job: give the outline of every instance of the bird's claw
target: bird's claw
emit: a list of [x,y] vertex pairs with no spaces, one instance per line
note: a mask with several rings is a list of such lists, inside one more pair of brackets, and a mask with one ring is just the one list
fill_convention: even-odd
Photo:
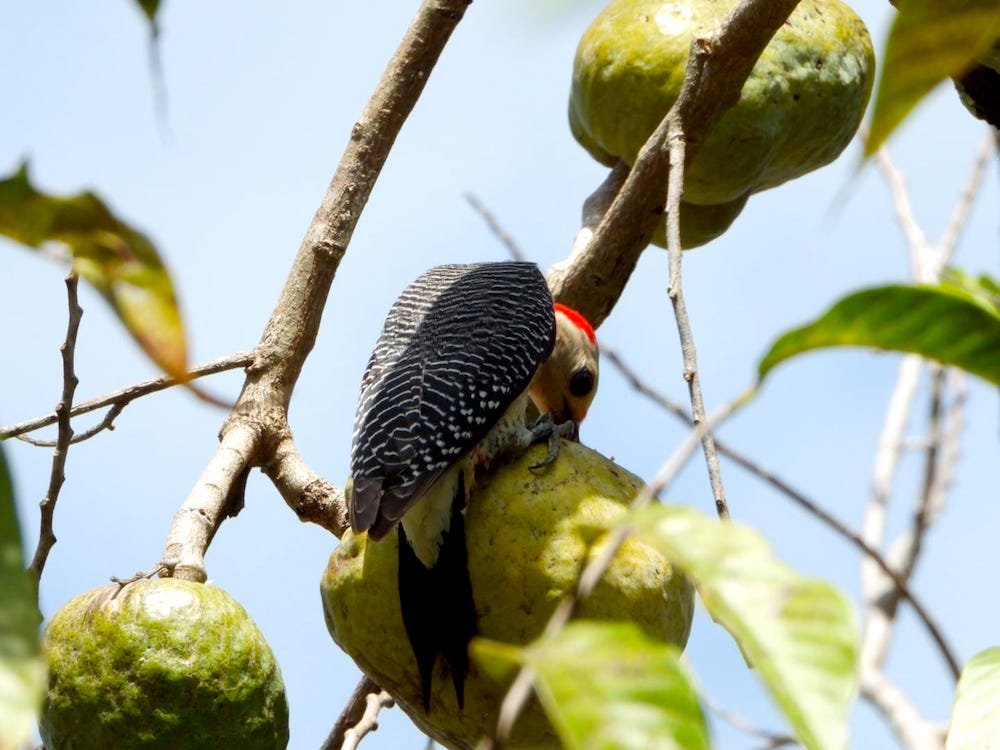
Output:
[[571,438],[577,433],[577,425],[571,420],[559,424],[555,424],[550,414],[544,414],[537,419],[530,429],[532,438],[531,444],[543,441],[547,441],[548,449],[547,455],[539,462],[530,466],[531,471],[544,468],[553,463],[559,454],[561,437]]

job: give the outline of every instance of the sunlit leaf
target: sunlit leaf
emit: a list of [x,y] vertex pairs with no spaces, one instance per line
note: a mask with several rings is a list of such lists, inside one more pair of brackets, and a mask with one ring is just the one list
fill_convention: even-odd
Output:
[[16,513],[11,478],[0,445],[0,748],[16,748],[29,738],[36,723],[44,685],[44,672],[40,658],[37,631],[40,620],[29,580],[24,568],[24,559]]
[[837,346],[862,346],[895,351],[915,353],[946,365],[954,365],[1000,386],[1000,311],[995,282],[985,277],[976,281],[963,276],[959,283],[947,282],[936,285],[894,285],[855,292],[841,299],[819,318],[806,326],[786,332],[772,346],[758,365],[759,378],[763,378],[776,365],[793,356],[814,349]]
[[67,197],[58,197],[42,194],[31,184],[26,167],[22,166],[14,175],[0,181],[0,233],[26,246],[38,249],[57,242],[69,250],[74,270],[99,290],[149,357],[171,375],[184,376],[187,363],[185,335],[171,278],[154,246],[144,235],[116,217],[96,195],[86,192]]
[[809,750],[842,750],[846,746],[848,710],[856,689],[856,628],[850,604],[833,587],[821,581],[800,576],[773,556],[766,542],[752,529],[733,523],[722,523],[689,509],[656,505],[644,510],[631,519],[637,536],[658,550],[693,582],[708,613],[732,635],[788,720],[799,741]]
[[995,746],[1000,734],[1000,648],[996,647],[981,652],[970,659],[963,669],[957,688],[946,744],[946,750],[981,750]]
[[481,663],[492,663],[491,671],[497,671],[503,662],[517,661],[530,667],[535,675],[534,687],[549,718],[567,749],[662,750],[707,750],[709,742],[705,718],[690,680],[679,662],[679,651],[676,646],[652,639],[631,623],[575,621],[554,636],[541,638],[523,649],[490,642],[477,642],[474,652]]
[[975,64],[976,59],[988,51],[1000,34],[1000,0],[898,0],[898,11],[885,46],[885,58],[875,99],[869,137],[865,145],[865,156],[873,154],[924,96],[947,77],[960,75]]

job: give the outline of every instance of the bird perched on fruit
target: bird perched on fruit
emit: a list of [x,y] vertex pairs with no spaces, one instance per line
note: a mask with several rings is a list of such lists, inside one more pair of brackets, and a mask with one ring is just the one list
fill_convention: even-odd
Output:
[[[598,354],[593,328],[578,312],[554,303],[542,274],[533,263],[505,262],[443,265],[428,270],[403,291],[390,310],[363,377],[352,442],[351,477],[347,498],[352,529],[379,541],[397,526],[399,539],[399,590],[403,621],[418,664],[425,710],[429,710],[431,679],[438,654],[442,655],[451,672],[460,709],[468,665],[467,645],[477,625],[468,571],[463,512],[477,469],[486,468],[499,454],[520,452],[540,440],[549,440],[549,454],[539,467],[554,460],[561,436],[575,436],[594,396],[598,378]],[[529,398],[542,416],[529,425],[525,419]]]

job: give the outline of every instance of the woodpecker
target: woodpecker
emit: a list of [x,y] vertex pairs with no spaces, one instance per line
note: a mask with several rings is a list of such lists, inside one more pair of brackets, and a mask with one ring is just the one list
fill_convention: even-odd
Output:
[[[347,497],[351,528],[377,542],[398,528],[400,602],[404,624],[419,668],[424,709],[429,712],[432,675],[439,653],[450,670],[460,710],[463,705],[469,641],[477,628],[467,558],[463,513],[477,473],[502,453],[520,452],[535,442],[549,440],[550,451],[539,467],[554,459],[560,436],[574,436],[593,399],[598,378],[598,359],[595,333],[582,314],[554,303],[542,274],[532,262],[448,264],[431,268],[405,289],[390,310],[363,377],[352,441],[351,476]],[[525,417],[530,398],[541,416],[529,425]]]

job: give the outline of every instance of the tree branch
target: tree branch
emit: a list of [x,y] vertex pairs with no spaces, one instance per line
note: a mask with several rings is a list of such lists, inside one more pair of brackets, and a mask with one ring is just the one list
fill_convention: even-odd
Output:
[[[670,274],[668,295],[673,308],[683,358],[683,376],[688,385],[694,425],[699,425],[705,418],[705,409],[697,367],[696,347],[682,289],[682,250],[680,236],[680,204],[683,188],[685,161],[685,134],[679,115],[675,112],[670,118],[669,145],[670,163],[667,196],[667,233]],[[703,451],[718,516],[723,520],[728,520],[730,516],[717,453],[713,435],[706,430],[702,438]]]
[[[118,413],[134,400],[179,384],[178,378],[169,376],[162,376],[135,384],[114,392],[74,405],[68,416],[74,417],[106,407],[118,407]],[[184,382],[249,365],[253,360],[253,352],[242,352],[209,362],[194,368],[188,374]],[[56,423],[59,416],[54,412],[45,416],[6,426],[0,428],[0,440],[19,436]]]
[[486,223],[488,228],[507,250],[510,256],[516,261],[526,261],[527,257],[513,238],[507,232],[489,209],[471,192],[466,192],[464,196],[467,202]]
[[363,737],[378,729],[378,714],[382,708],[390,708],[395,704],[392,697],[367,676],[363,676],[350,697],[329,735],[321,747],[321,750],[355,750]]
[[472,0],[424,0],[356,124],[337,168],[301,244],[277,304],[265,328],[238,401],[221,429],[219,449],[175,516],[162,559],[177,576],[205,580],[203,557],[208,544],[227,513],[229,495],[235,481],[255,466],[277,466],[276,475],[289,476],[275,461],[279,445],[286,449],[285,463],[294,452],[287,420],[287,410],[299,373],[314,343],[331,284],[351,238],[357,222],[402,125],[413,108],[443,48]]
[[800,744],[796,738],[790,735],[769,730],[757,726],[742,716],[728,710],[710,700],[707,696],[701,695],[701,701],[709,711],[734,728],[744,733],[762,740],[767,748],[778,748],[792,746]]
[[334,486],[308,468],[298,451],[290,433],[276,443],[273,458],[262,466],[262,470],[272,481],[290,508],[294,511],[301,521],[315,523],[325,528],[339,538],[349,527],[346,503],[343,490]]
[[939,275],[949,261],[968,222],[968,217],[975,199],[978,194],[984,173],[991,156],[997,154],[999,131],[989,127],[984,137],[967,179],[954,206],[948,223],[937,244],[939,255],[935,276]]
[[65,478],[65,467],[69,448],[73,435],[70,417],[72,402],[78,382],[74,369],[75,347],[83,311],[78,302],[78,276],[72,272],[64,279],[67,291],[68,319],[65,341],[60,348],[63,379],[61,398],[55,410],[58,426],[58,435],[54,449],[49,483],[46,495],[40,504],[40,530],[38,543],[28,570],[37,587],[50,551],[57,541],[53,527],[54,510]]

